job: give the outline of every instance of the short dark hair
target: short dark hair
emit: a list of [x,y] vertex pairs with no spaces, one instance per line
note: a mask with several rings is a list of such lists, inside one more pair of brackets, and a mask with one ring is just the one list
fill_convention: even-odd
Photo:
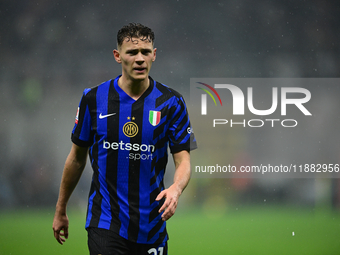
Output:
[[150,28],[143,25],[139,23],[129,23],[128,25],[124,26],[118,31],[117,36],[117,43],[118,47],[122,45],[123,42],[126,38],[133,41],[132,37],[133,38],[138,38],[143,41],[149,40],[147,41],[154,43],[154,39],[155,39],[154,33]]

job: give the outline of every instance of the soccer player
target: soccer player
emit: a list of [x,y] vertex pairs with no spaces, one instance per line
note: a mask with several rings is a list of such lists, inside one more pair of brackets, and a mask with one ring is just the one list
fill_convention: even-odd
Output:
[[[86,227],[88,234],[88,245],[90,254],[139,254],[167,255],[167,236],[166,221],[174,215],[179,197],[190,180],[190,150],[197,148],[184,100],[178,92],[154,80],[149,76],[150,68],[156,57],[156,48],[154,48],[154,34],[151,29],[140,24],[131,23],[118,31],[117,38],[117,48],[113,52],[115,60],[122,66],[122,74],[91,89],[85,89],[79,105],[71,138],[73,144],[64,167],[53,224],[54,236],[61,245],[68,237],[68,218],[66,212],[67,203],[83,172],[88,153],[93,170],[93,176],[89,194]],[[168,146],[173,156],[175,166],[174,183],[165,190],[163,179],[168,158]]]

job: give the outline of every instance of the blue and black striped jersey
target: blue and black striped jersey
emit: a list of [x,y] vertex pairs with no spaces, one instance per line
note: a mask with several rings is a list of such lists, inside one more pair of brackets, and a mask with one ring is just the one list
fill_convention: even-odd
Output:
[[164,189],[163,179],[168,158],[168,145],[172,154],[184,150],[192,150],[196,148],[196,142],[191,127],[185,103],[181,95],[172,89],[149,78],[151,84],[138,100],[134,100],[123,91],[118,85],[119,75],[116,79],[107,81],[96,87],[85,90],[79,105],[76,121],[72,134],[72,142],[79,146],[89,147],[89,155],[93,170],[93,175],[89,197],[86,227],[98,227],[114,231],[123,237],[134,242],[143,243],[160,243],[167,239],[166,223],[161,220],[161,215],[157,212],[165,200],[155,201],[156,196]]

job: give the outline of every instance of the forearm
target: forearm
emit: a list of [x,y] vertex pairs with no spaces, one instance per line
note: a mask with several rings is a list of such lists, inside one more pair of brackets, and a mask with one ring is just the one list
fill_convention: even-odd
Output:
[[56,211],[62,214],[66,213],[66,209],[67,203],[71,195],[79,181],[86,164],[86,154],[79,156],[73,148],[67,158],[65,164],[62,177],[60,186],[59,195],[56,207]]
[[162,220],[166,221],[174,214],[177,207],[179,197],[187,185],[190,179],[190,172],[191,174],[190,165],[190,153],[186,151],[182,151],[177,153],[173,154],[174,161],[176,170],[174,176],[174,182],[169,188],[164,190],[157,195],[156,201],[158,201],[165,196],[166,200],[165,201],[159,210],[159,214],[163,211]]
[[181,152],[180,151],[181,155],[176,155],[174,158],[176,170],[174,176],[174,182],[173,184],[180,193],[181,194],[189,182],[191,174],[190,163],[190,155],[188,152],[184,151],[185,152]]

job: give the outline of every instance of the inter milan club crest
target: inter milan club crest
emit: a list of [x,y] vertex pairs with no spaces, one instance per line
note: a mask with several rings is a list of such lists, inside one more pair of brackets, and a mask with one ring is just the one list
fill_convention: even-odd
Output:
[[149,111],[149,123],[150,121],[151,125],[156,126],[160,123],[161,116],[161,112],[159,111]]
[[129,120],[131,119],[133,121],[130,121],[124,124],[123,128],[123,132],[126,136],[131,138],[132,137],[136,136],[138,132],[138,128],[137,124],[133,122],[135,119],[135,117],[129,118],[131,117],[126,118]]

